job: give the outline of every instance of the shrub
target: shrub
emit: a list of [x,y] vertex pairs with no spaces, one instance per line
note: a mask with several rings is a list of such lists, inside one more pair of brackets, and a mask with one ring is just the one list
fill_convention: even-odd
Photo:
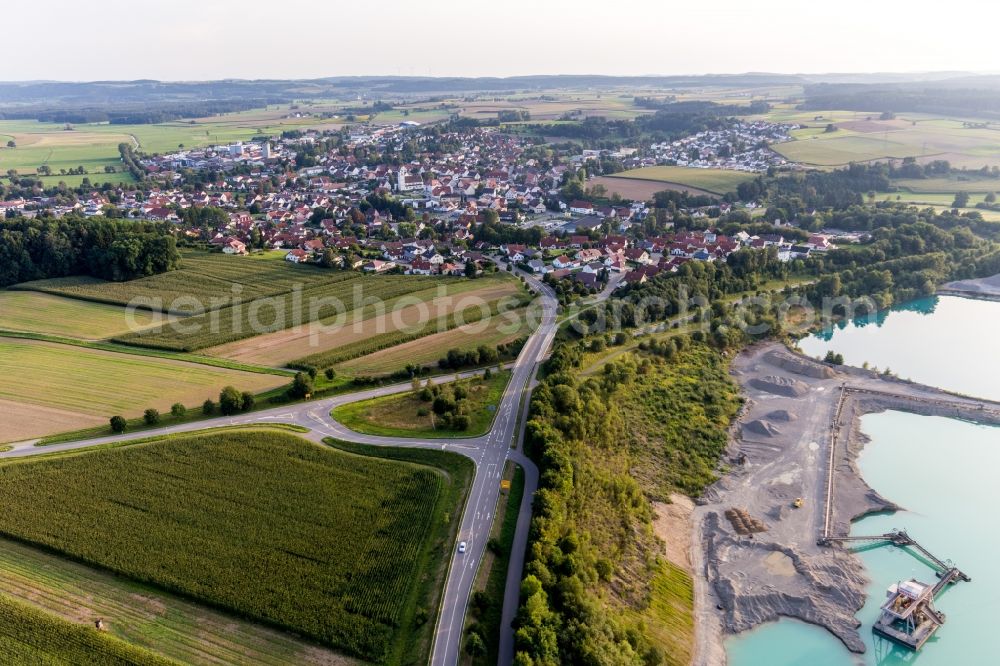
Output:
[[313,391],[313,384],[311,378],[306,373],[300,372],[295,375],[291,386],[288,390],[288,395],[293,399],[303,399],[310,395]]
[[470,423],[469,417],[463,414],[459,414],[452,418],[452,425],[453,429],[457,430],[462,431],[468,430]]
[[444,395],[440,395],[433,400],[433,410],[436,414],[441,415],[454,410],[455,404],[453,400]]
[[324,374],[327,380],[332,380],[336,375],[336,371],[332,368],[326,368],[324,372]]
[[256,402],[255,397],[251,392],[243,392],[241,396],[241,410],[246,411],[252,410],[255,406]]
[[483,656],[486,654],[487,650],[486,644],[480,634],[470,631],[465,642],[465,650],[467,654],[474,657]]
[[219,401],[219,406],[221,414],[227,416],[235,414],[242,409],[243,400],[242,393],[232,386],[227,386],[220,392]]
[[477,615],[480,615],[492,605],[492,601],[490,597],[485,591],[477,590],[472,594],[471,601],[472,608]]
[[110,424],[111,430],[115,433],[122,433],[126,430],[127,422],[124,417],[117,415],[110,418]]
[[160,414],[157,409],[150,408],[145,410],[143,416],[144,420],[147,425],[155,425],[159,423],[160,419]]
[[176,418],[181,418],[185,416],[187,411],[185,406],[180,403],[176,403],[171,406],[171,415]]
[[202,406],[202,413],[205,415],[210,415],[214,414],[216,407],[215,403],[210,399],[206,399]]

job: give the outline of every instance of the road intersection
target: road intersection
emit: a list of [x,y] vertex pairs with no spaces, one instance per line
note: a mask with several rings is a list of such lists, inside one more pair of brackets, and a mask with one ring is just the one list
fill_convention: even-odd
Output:
[[[466,614],[477,572],[485,552],[500,493],[500,483],[507,460],[512,459],[525,469],[527,483],[517,525],[517,530],[506,589],[515,598],[505,600],[502,643],[507,647],[507,655],[501,654],[501,663],[512,658],[512,631],[509,624],[517,605],[517,593],[530,520],[531,497],[537,484],[538,473],[533,464],[522,452],[511,448],[523,434],[522,409],[527,414],[527,398],[537,371],[547,354],[557,331],[557,301],[554,291],[543,283],[525,274],[526,281],[540,295],[541,313],[539,325],[528,339],[511,368],[512,374],[496,412],[491,431],[479,437],[444,439],[429,439],[372,436],[351,431],[330,416],[335,407],[348,403],[405,392],[412,389],[411,383],[389,385],[324,399],[282,406],[233,417],[219,417],[149,431],[101,437],[38,447],[32,442],[23,442],[0,454],[0,458],[19,458],[80,449],[106,444],[143,440],[161,436],[229,426],[264,424],[288,424],[308,429],[301,436],[318,443],[327,437],[366,445],[436,449],[450,451],[467,457],[475,463],[475,473],[460,523],[457,540],[467,543],[466,553],[453,552],[436,624],[430,663],[434,666],[451,666],[459,661]],[[457,373],[458,378],[471,376],[481,371]]]

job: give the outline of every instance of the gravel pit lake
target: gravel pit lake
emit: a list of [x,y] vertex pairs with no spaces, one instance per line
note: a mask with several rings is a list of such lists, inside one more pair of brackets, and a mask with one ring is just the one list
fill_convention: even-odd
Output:
[[[880,534],[895,528],[904,529],[939,558],[949,559],[972,577],[972,583],[957,583],[938,597],[935,606],[947,616],[946,623],[918,655],[874,636],[870,630],[890,584],[911,578],[934,583],[934,570],[908,550],[889,546],[857,549],[871,580],[866,606],[857,614],[868,651],[863,655],[851,654],[837,639],[823,629],[793,620],[783,620],[728,639],[725,645],[730,666],[839,666],[858,665],[898,666],[918,663],[922,666],[996,663],[996,649],[992,639],[1000,601],[1000,568],[994,555],[1000,550],[1000,538],[992,512],[1000,503],[1000,485],[995,478],[1000,465],[1000,429],[942,417],[889,412],[864,416],[860,428],[870,438],[857,461],[864,479],[883,496],[906,509],[895,514],[870,516],[853,524],[852,534]],[[923,299],[894,308],[870,322],[850,322],[800,342],[800,347],[810,356],[823,356],[829,349],[842,354],[849,365],[868,363],[922,383],[995,400],[1000,397],[1000,303],[947,296]]]

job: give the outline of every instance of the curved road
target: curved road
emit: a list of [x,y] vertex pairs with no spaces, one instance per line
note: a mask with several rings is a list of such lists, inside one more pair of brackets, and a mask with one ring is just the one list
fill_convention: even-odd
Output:
[[[501,662],[509,662],[513,655],[511,622],[517,607],[517,598],[531,511],[531,497],[537,484],[537,470],[521,451],[510,449],[516,438],[523,437],[523,426],[519,428],[522,398],[528,396],[535,373],[548,352],[557,329],[557,301],[550,287],[526,275],[528,281],[541,296],[541,318],[512,367],[512,375],[498,407],[491,431],[480,437],[448,439],[426,439],[368,436],[348,429],[330,417],[331,410],[339,405],[411,390],[411,383],[404,383],[370,389],[326,399],[277,407],[241,416],[214,418],[155,430],[35,447],[33,441],[15,444],[11,450],[0,453],[0,458],[23,457],[84,448],[107,443],[135,441],[164,435],[203,430],[221,426],[278,423],[299,425],[308,429],[302,436],[318,443],[326,436],[367,445],[430,448],[455,452],[473,460],[476,470],[459,528],[458,540],[468,543],[465,554],[453,553],[436,624],[430,663],[434,666],[453,666],[459,659],[467,607],[480,562],[484,554],[500,492],[500,481],[508,457],[524,467],[526,478],[525,493],[520,510],[508,578],[503,617]],[[458,373],[466,378],[474,372]]]

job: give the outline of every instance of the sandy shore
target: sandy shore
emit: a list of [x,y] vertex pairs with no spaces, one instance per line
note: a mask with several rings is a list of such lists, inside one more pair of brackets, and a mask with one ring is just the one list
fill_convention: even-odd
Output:
[[[855,653],[865,651],[855,614],[863,605],[868,581],[861,561],[847,549],[817,545],[826,528],[830,535],[847,535],[852,521],[871,512],[898,509],[871,489],[860,476],[855,460],[866,439],[859,429],[863,414],[892,410],[960,418],[983,423],[1000,424],[1000,404],[966,398],[921,385],[875,375],[870,371],[845,367],[833,368],[791,352],[775,342],[750,347],[734,359],[731,372],[748,400],[735,427],[725,462],[729,471],[703,495],[694,513],[693,550],[695,572],[696,664],[725,664],[724,637],[782,617],[796,618],[826,628]],[[797,497],[804,501],[799,509],[793,505]]]

